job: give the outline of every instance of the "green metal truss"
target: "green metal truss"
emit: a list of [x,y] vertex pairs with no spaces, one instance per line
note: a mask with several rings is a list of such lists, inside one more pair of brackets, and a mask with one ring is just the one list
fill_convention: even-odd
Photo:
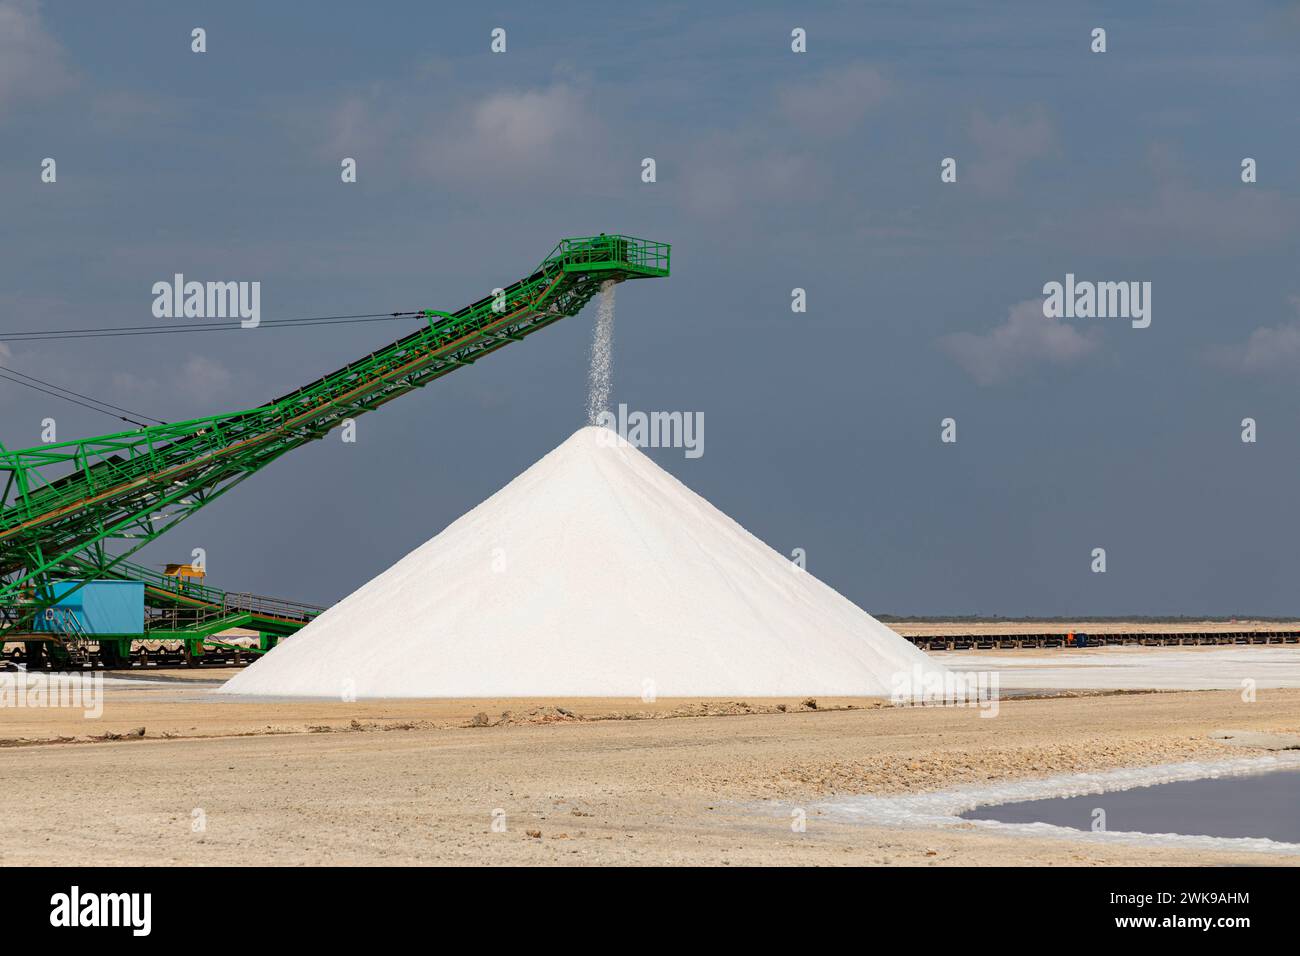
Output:
[[[669,275],[670,245],[626,236],[603,235],[562,240],[532,273],[502,290],[453,313],[425,310],[426,326],[336,371],[264,405],[243,411],[15,451],[0,450],[0,616],[17,632],[53,600],[48,585],[54,580],[147,576],[151,571],[124,563],[134,553],[287,452],[318,439],[346,420],[377,408],[582,309],[605,282]],[[152,592],[171,586],[154,581],[150,601],[167,597]]]

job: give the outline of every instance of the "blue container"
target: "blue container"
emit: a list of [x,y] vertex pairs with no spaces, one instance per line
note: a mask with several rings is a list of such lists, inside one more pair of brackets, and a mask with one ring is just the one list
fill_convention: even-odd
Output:
[[[142,635],[144,630],[144,583],[136,581],[112,580],[94,580],[73,591],[79,582],[67,581],[53,582],[52,589],[57,598],[56,606],[63,609],[65,614],[74,614],[84,633],[95,635]],[[39,631],[64,631],[59,621],[47,619],[44,614],[38,613],[32,629]]]

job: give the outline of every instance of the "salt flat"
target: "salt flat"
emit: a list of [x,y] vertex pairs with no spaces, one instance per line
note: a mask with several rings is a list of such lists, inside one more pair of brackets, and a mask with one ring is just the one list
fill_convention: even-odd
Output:
[[1218,646],[1168,648],[1120,646],[1103,648],[1002,652],[977,651],[935,652],[930,656],[955,671],[998,671],[1000,687],[1014,690],[1037,689],[1066,690],[1219,690],[1244,689],[1243,681],[1252,681],[1255,690],[1300,687],[1300,647]]
[[[1213,735],[1220,727],[1261,734],[1300,731],[1300,689],[1268,691],[1249,704],[1235,690],[1004,700],[997,719],[982,719],[974,709],[873,706],[852,710],[801,709],[791,700],[782,712],[679,718],[668,716],[684,702],[626,702],[621,720],[610,700],[560,702],[572,714],[558,723],[544,701],[260,701],[218,697],[194,680],[110,687],[102,718],[88,721],[75,709],[0,709],[0,730],[11,800],[25,810],[0,819],[0,866],[32,863],[233,865],[349,863],[649,863],[1001,865],[1260,863],[1260,855],[1211,847],[1131,846],[967,827],[886,826],[872,819],[841,820],[828,805],[844,795],[904,795],[1178,762],[1250,758],[1251,752]],[[508,707],[524,719],[487,726],[470,718],[480,710],[495,719]],[[86,735],[145,728],[145,735],[77,742]],[[807,831],[791,832],[790,806],[807,810]],[[755,809],[771,800],[787,808],[777,815]],[[193,828],[199,810],[206,828]]]

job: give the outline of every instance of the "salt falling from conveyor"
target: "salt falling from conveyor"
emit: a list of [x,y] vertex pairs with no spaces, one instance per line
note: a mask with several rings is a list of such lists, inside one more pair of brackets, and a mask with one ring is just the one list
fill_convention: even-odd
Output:
[[612,352],[615,309],[615,296],[616,282],[608,281],[601,284],[597,307],[597,317],[594,329],[588,380],[587,425],[600,425],[602,413],[609,411],[612,389]]
[[491,497],[320,616],[317,620],[224,685],[223,692],[264,695],[389,697],[768,696],[885,696],[899,673],[943,673],[945,669],[838,593],[767,546],[608,429],[586,426]]

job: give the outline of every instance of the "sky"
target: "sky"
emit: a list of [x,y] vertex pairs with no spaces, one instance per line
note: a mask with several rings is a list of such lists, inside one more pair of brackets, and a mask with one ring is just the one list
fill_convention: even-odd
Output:
[[[617,232],[673,243],[673,276],[618,287],[613,398],[633,409],[702,415],[703,455],[647,448],[654,460],[783,554],[804,553],[809,570],[872,613],[931,615],[1297,615],[1296,483],[1300,470],[1300,278],[1296,268],[1300,218],[1300,5],[1293,2],[676,4],[172,3],[0,1],[0,331],[152,324],[153,283],[172,278],[260,282],[262,319],[460,307],[528,273],[562,237]],[[355,444],[332,435],[283,458],[139,553],[144,564],[185,560],[202,546],[211,585],[328,604],[346,595],[497,490],[583,424],[594,307],[359,420]],[[415,326],[377,324],[0,344],[0,364],[169,421],[257,406],[373,350]],[[10,449],[38,446],[48,416],[61,440],[119,431],[120,421],[0,380],[0,442]],[[1078,280],[1150,283],[1151,323],[1043,315],[1044,284]],[[341,179],[342,158],[356,159],[357,182]],[[192,52],[193,28],[206,30],[206,53]],[[43,159],[56,159],[57,181],[42,182]],[[1256,182],[1242,182],[1242,159],[1255,159]],[[490,50],[494,28],[506,30],[505,53]],[[807,312],[791,310],[794,288],[806,290]],[[806,31],[806,52],[792,51],[793,30]]]

